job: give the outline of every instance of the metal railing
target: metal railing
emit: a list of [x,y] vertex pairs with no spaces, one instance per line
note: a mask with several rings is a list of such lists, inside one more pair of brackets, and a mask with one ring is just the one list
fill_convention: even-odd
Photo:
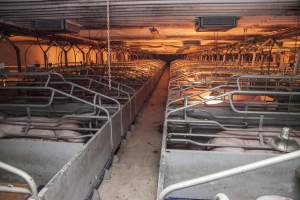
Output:
[[40,200],[38,193],[37,186],[34,180],[29,174],[22,170],[0,161],[0,169],[4,170],[8,172],[18,176],[22,178],[26,183],[28,185],[29,189],[21,187],[9,186],[0,186],[0,192],[13,193],[15,193],[26,194],[30,196],[30,199],[35,200]]
[[270,158],[260,161],[249,164],[226,170],[216,173],[193,179],[173,184],[163,189],[163,190],[159,195],[158,200],[164,200],[167,195],[178,190],[190,187],[207,183],[214,181],[220,180],[225,178],[230,177],[263,168],[277,164],[300,158],[300,151],[297,151],[290,153]]

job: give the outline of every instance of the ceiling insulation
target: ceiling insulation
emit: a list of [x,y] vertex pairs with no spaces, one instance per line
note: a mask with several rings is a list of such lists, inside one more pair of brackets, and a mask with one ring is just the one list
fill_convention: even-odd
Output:
[[[211,0],[151,0],[146,1],[140,0],[110,0],[111,12],[111,24],[113,27],[136,26],[149,26],[155,24],[175,24],[188,22],[195,19],[198,16],[243,16],[272,15],[299,15],[300,11],[300,2],[297,0]],[[94,28],[106,26],[106,0],[21,0],[0,1],[0,18],[22,24],[27,25],[34,19],[70,19],[75,21],[87,28],[93,27]]]
[[[110,35],[112,41],[119,41],[134,49],[142,49],[154,53],[166,53],[170,54],[182,52],[187,52],[183,45],[184,41],[201,41],[201,48],[217,43],[227,45],[245,41],[262,40],[273,36],[280,39],[281,36],[292,38],[296,35],[295,30],[299,30],[300,0],[189,0],[110,0]],[[107,39],[106,22],[107,24],[106,13],[106,0],[2,0],[0,3],[0,21],[11,22],[15,24],[29,28],[34,20],[47,19],[70,20],[80,25],[80,33],[72,33],[72,37],[87,38],[85,39],[105,42]],[[196,19],[204,16],[228,16],[234,16],[238,17],[236,27],[220,32],[221,31],[212,30],[205,32],[196,32],[194,24]],[[198,51],[200,46],[196,44],[189,51]]]

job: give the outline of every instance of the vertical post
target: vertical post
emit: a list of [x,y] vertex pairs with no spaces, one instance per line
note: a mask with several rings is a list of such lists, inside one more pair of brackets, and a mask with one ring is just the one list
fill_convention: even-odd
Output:
[[43,52],[44,64],[44,66],[47,70],[48,66],[48,62],[47,59],[48,61],[47,56],[47,52]]
[[125,62],[126,62],[126,57],[125,52],[121,52],[122,57],[122,61]]
[[48,58],[47,54],[50,49],[52,46],[52,44],[49,44],[49,45],[45,51],[39,42],[39,46],[43,53],[44,62],[44,66],[47,70],[48,66]]
[[252,55],[252,66],[256,65],[255,64],[256,58],[256,52],[253,52]]
[[240,59],[240,64],[243,65],[244,64],[245,54],[241,54]]
[[96,54],[96,62],[95,60],[96,64],[97,65],[98,65],[99,59],[99,52],[96,48],[95,52]]
[[281,52],[280,55],[280,62],[279,67],[282,68],[284,67],[285,56],[284,52]]
[[77,45],[75,45],[77,49],[81,52],[82,56],[82,63],[85,64],[85,52]]
[[240,62],[241,60],[241,52],[239,50],[237,59],[236,63],[238,64],[242,63]]
[[226,53],[224,53],[223,56],[223,63],[227,62],[226,61]]
[[65,65],[67,68],[68,64],[68,51],[64,49],[63,49],[65,61]]
[[276,53],[275,51],[272,55],[271,60],[273,65],[275,65],[277,63],[278,57],[277,51]]
[[52,48],[52,44],[50,44],[44,53],[44,62],[45,68],[48,68],[48,61],[49,63],[47,52],[48,54],[48,51]]
[[260,58],[260,66],[264,66],[263,65],[265,59],[265,57],[262,51]]
[[297,75],[297,73],[300,67],[300,49],[298,49],[297,53],[296,51],[295,60],[293,74],[296,75]]
[[101,55],[100,60],[101,63],[99,64],[103,65],[104,63],[104,51],[102,48],[100,51],[100,57]]

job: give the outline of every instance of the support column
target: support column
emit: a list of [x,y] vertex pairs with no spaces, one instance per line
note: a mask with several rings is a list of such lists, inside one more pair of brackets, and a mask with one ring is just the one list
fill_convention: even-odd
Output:
[[44,66],[47,70],[48,66],[48,58],[47,54],[50,49],[51,49],[52,45],[51,43],[47,48],[46,50],[43,49],[41,45],[39,45],[41,50],[43,51],[44,62]]
[[260,56],[260,66],[264,66],[263,65],[265,58],[264,54],[262,53]]
[[101,63],[99,64],[103,65],[104,63],[104,50],[102,49],[101,48],[100,55],[101,56],[100,61]]
[[65,64],[66,68],[68,65],[68,51],[67,50],[63,50],[64,54]]
[[298,49],[297,53],[296,51],[295,60],[293,74],[296,75],[297,75],[297,73],[300,67],[300,49]]
[[240,60],[241,58],[240,63],[242,66],[244,64],[245,54],[241,54]]
[[256,52],[253,52],[252,55],[252,66],[255,66],[256,56]]
[[82,64],[85,64],[85,52],[77,45],[75,45],[77,49],[81,52],[82,56]]
[[281,51],[280,55],[279,59],[280,57],[280,62],[279,66],[280,68],[284,67],[284,63],[285,59],[284,60],[285,55],[283,51],[282,53]]
[[95,50],[96,56],[95,64],[98,65],[99,59],[99,53],[97,49]]
[[238,53],[237,62],[235,63],[240,64],[241,59],[241,55],[240,52]]
[[226,54],[224,54],[223,57],[223,63],[227,62],[226,61]]

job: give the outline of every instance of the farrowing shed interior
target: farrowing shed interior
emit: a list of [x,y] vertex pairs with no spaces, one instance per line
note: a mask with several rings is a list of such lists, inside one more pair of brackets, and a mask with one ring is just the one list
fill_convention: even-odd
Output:
[[205,200],[300,200],[300,1],[296,0],[140,0],[12,0],[8,1],[0,0],[0,200]]

